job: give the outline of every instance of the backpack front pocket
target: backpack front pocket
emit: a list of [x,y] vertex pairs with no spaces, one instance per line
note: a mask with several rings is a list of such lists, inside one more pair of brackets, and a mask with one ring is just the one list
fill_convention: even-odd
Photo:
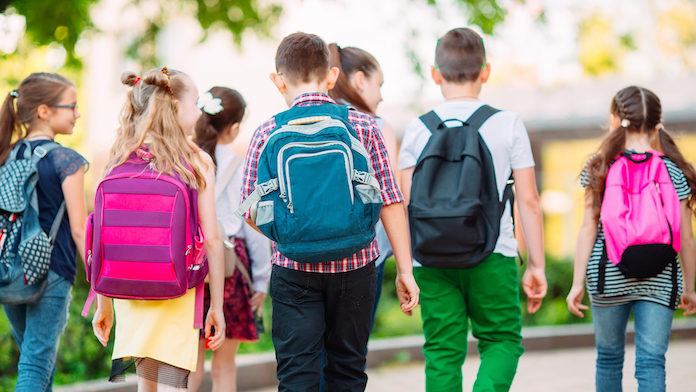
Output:
[[87,283],[91,281],[91,266],[93,247],[93,227],[94,213],[91,213],[88,217],[85,226],[85,258],[84,263]]
[[339,237],[345,234],[346,228],[350,221],[347,217],[351,216],[355,197],[352,182],[352,163],[346,151],[332,149],[310,153],[300,153],[292,156],[285,162],[284,173],[287,191],[289,227],[288,232],[295,240],[308,241],[315,241]]
[[485,218],[478,213],[478,209],[473,208],[468,213],[460,214],[435,213],[417,210],[409,206],[409,218],[412,222],[411,227],[412,246],[417,253],[438,256],[444,256],[462,254],[474,251],[486,243],[482,235],[485,231]]

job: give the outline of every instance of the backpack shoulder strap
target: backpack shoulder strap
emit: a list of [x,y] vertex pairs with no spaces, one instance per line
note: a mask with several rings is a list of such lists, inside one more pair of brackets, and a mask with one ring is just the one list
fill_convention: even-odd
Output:
[[52,151],[62,146],[55,142],[48,142],[50,143],[45,143],[38,146],[34,148],[33,153],[31,159],[35,166],[39,161],[45,157]]
[[235,155],[232,161],[223,173],[218,181],[215,185],[215,200],[217,200],[222,194],[234,175],[239,166],[243,163],[244,159],[240,156]]
[[443,123],[439,116],[432,110],[427,113],[421,116],[420,115],[420,119],[431,132],[432,134],[443,125]]
[[488,105],[484,104],[471,115],[465,122],[469,127],[474,128],[478,130],[489,118],[500,111],[499,109],[496,109]]
[[[55,142],[51,141],[51,142],[42,144],[35,147],[31,155],[32,163],[35,165],[52,151],[62,146]],[[66,209],[66,203],[64,199],[58,210],[54,219],[50,230],[48,234],[51,245],[55,244],[56,237],[64,216]]]

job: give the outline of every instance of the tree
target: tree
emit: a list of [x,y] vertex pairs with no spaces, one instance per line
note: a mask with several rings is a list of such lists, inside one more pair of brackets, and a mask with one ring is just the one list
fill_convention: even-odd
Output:
[[[146,65],[153,65],[156,61],[153,50],[143,53],[137,48],[154,48],[155,39],[159,31],[177,11],[194,10],[196,17],[206,32],[219,28],[225,28],[231,32],[236,43],[241,43],[243,32],[250,30],[262,35],[270,35],[270,29],[277,21],[283,8],[275,2],[263,7],[258,0],[131,0],[126,4],[153,8],[157,8],[156,12],[150,13],[152,17],[146,17],[146,26],[142,33],[132,39],[128,54]],[[61,44],[66,50],[68,64],[79,67],[80,62],[75,49],[82,33],[94,28],[90,15],[90,10],[99,0],[74,0],[57,2],[53,0],[0,0],[0,13],[10,9],[26,17],[26,38],[31,42],[38,45],[47,45],[55,42]],[[8,56],[4,53],[0,58]]]

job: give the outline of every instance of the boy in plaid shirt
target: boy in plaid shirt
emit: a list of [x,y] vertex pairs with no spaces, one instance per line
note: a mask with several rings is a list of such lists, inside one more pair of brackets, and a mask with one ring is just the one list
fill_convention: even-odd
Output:
[[[376,281],[374,261],[379,255],[377,242],[373,241],[369,246],[345,259],[318,263],[300,263],[286,258],[276,248],[272,257],[273,266],[269,293],[273,303],[272,337],[277,357],[277,376],[280,382],[279,391],[319,391],[322,349],[326,351],[326,363],[323,369],[327,390],[364,391],[367,380],[365,372],[366,352]],[[409,315],[418,302],[419,290],[413,277],[402,196],[394,177],[382,136],[372,117],[351,109],[348,119],[368,153],[379,184],[384,205],[381,217],[393,248],[397,264],[396,288],[403,312]],[[337,105],[326,93],[334,86],[340,71],[336,68],[330,68],[328,46],[319,36],[298,32],[285,37],[277,49],[276,58],[276,73],[271,74],[271,80],[283,95],[289,107],[324,105]],[[246,158],[242,194],[242,200],[246,199],[254,190],[260,153],[276,125],[275,118],[271,118],[254,132]],[[246,222],[255,227],[249,211],[245,214]]]

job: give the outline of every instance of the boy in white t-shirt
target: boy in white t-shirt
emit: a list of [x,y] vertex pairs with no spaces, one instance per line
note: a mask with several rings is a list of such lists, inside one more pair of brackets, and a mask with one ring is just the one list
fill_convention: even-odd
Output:
[[[505,204],[500,225],[500,235],[491,254],[473,268],[437,268],[423,267],[414,259],[414,274],[421,289],[422,320],[426,341],[424,347],[426,359],[426,391],[462,391],[462,367],[466,354],[468,325],[471,321],[473,335],[478,339],[481,363],[473,391],[508,391],[516,371],[518,360],[524,350],[521,344],[521,314],[516,261],[517,243],[513,233],[511,204]],[[515,112],[501,111],[494,114],[480,126],[479,132],[492,157],[498,194],[502,197],[511,172],[514,177],[521,224],[526,239],[528,252],[528,266],[522,280],[524,290],[528,297],[528,312],[533,313],[538,310],[547,289],[542,227],[542,216],[535,179],[534,162],[526,128]],[[440,119],[465,121],[484,104],[477,99],[483,85],[490,75],[490,65],[486,63],[482,38],[469,28],[458,28],[450,31],[438,41],[436,52],[436,66],[432,66],[432,79],[439,85],[446,100],[433,110]],[[431,136],[431,132],[419,118],[414,118],[406,128],[399,157],[399,167],[402,171],[403,193],[408,204],[410,198],[413,173],[419,158]]]

